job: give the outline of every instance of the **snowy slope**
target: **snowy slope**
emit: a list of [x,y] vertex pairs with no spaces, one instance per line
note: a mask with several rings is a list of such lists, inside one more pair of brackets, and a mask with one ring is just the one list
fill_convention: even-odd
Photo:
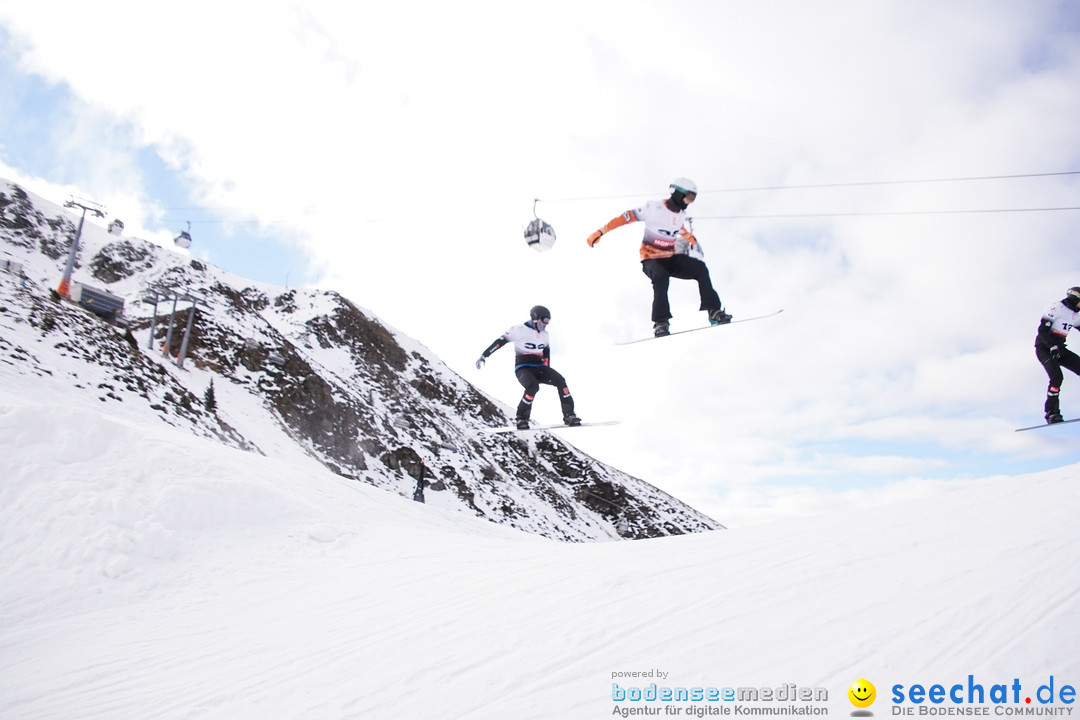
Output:
[[[164,425],[111,417],[102,409],[5,384],[0,399],[0,718],[469,718],[605,718],[628,705],[612,700],[612,682],[644,687],[658,679],[613,679],[613,673],[660,670],[670,686],[824,687],[829,701],[816,705],[832,716],[851,714],[845,688],[864,676],[879,688],[875,716],[890,715],[889,689],[893,684],[1011,683],[1015,677],[1029,694],[1054,675],[1056,686],[1080,684],[1080,545],[1077,530],[1079,465],[1037,475],[966,482],[934,498],[846,516],[825,516],[748,528],[632,542],[564,544],[407,499],[333,475],[313,460],[262,457]],[[683,714],[718,703],[651,703]]]
[[[648,531],[706,521],[644,483],[599,466],[554,439],[530,440],[512,451],[481,444],[482,426],[500,421],[424,406],[422,419],[446,418],[456,449],[442,453],[445,437],[399,412],[399,398],[356,368],[353,355],[370,351],[328,320],[337,313],[363,323],[341,300],[319,292],[281,294],[175,258],[97,242],[98,272],[123,275],[109,286],[134,300],[149,280],[184,280],[214,292],[200,353],[183,371],[146,346],[146,329],[137,326],[136,345],[80,310],[40,297],[56,278],[56,258],[40,263],[39,250],[57,254],[66,229],[45,219],[45,234],[27,246],[16,227],[3,251],[28,266],[28,288],[0,274],[0,718],[52,718],[606,718],[633,709],[685,716],[776,709],[769,703],[619,701],[614,687],[813,688],[829,699],[798,708],[848,716],[847,687],[862,677],[878,685],[874,715],[916,714],[927,705],[891,702],[893,686],[1018,683],[1035,702],[985,706],[987,711],[1072,710],[1071,703],[1042,704],[1036,689],[1053,679],[1057,691],[1080,685],[1078,464],[1038,475],[959,482],[935,497],[852,514],[628,542],[559,543],[534,532],[545,529],[577,538],[616,537],[610,516],[566,501],[564,467],[583,467],[660,507]],[[267,398],[288,382],[290,366],[326,379],[326,402],[353,403],[351,386],[359,386],[379,445],[408,442],[466,476],[483,510],[516,503],[522,529],[496,524],[433,491],[428,505],[408,499],[409,479],[371,453],[352,479],[330,469],[325,447],[296,439],[295,406],[270,407]],[[420,344],[372,324],[360,330],[391,333],[409,372],[387,377],[392,385],[470,393]],[[279,374],[209,343],[217,337],[287,350],[290,364]],[[522,480],[500,469],[488,485],[469,475],[482,462],[514,464],[538,458],[536,473]],[[221,410],[201,411],[198,396],[213,378]],[[130,303],[136,322],[147,321],[150,308]],[[373,351],[394,350],[385,335]]]

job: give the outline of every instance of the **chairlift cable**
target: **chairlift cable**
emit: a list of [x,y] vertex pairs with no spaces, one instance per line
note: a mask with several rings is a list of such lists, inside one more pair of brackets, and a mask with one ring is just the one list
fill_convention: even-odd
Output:
[[702,192],[739,192],[829,188],[889,185],[939,183],[1015,179],[1022,179],[1044,177],[1080,175],[1080,171],[1057,172],[959,177],[901,180],[868,181],[791,185],[784,185],[722,189]]
[[[896,180],[882,180],[824,183],[760,186],[734,187],[699,191],[698,196],[713,193],[759,192],[804,189],[815,189],[915,184],[979,181],[1071,176],[1080,175],[1080,170],[1070,171],[974,176]],[[600,196],[588,196],[553,198],[544,201],[548,202],[571,202],[605,200],[639,197],[652,197],[655,192]]]
[[831,212],[821,213],[792,213],[745,215],[726,215],[694,216],[698,220],[729,220],[752,219],[792,219],[850,217],[911,216],[966,214],[1016,213],[1033,212],[1073,211],[1080,210],[1080,206],[1013,208],[948,210],[902,211]]

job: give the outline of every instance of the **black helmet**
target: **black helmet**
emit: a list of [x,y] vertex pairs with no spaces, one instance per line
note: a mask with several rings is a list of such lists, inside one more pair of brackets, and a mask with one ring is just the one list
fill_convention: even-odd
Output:
[[538,305],[531,308],[530,313],[530,320],[540,320],[546,323],[550,321],[551,313],[545,306]]
[[1074,311],[1080,310],[1080,287],[1071,287],[1066,291],[1066,295],[1061,302],[1068,308]]

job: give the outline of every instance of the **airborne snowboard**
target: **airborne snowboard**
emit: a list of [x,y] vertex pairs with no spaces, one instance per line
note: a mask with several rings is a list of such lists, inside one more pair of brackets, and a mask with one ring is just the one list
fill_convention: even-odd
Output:
[[483,432],[490,433],[523,432],[580,427],[585,427],[606,426],[618,424],[621,421],[603,421],[601,422],[584,422],[577,425],[568,425],[561,423],[557,424],[537,425],[533,425],[526,429],[519,429],[515,426],[491,428],[483,428]]
[[1073,418],[1075,419],[1064,420],[1057,423],[1046,423],[1027,427],[1019,428],[1015,430],[1017,432],[1030,430],[1058,425],[1071,423],[1080,421],[1080,418]]
[[711,325],[673,332],[667,335],[650,337],[627,341],[617,342],[616,345],[629,345],[652,340],[656,340],[681,334],[712,329],[738,323],[762,319],[772,317],[781,313],[783,309],[775,312],[763,315],[746,318],[742,318],[718,325]]

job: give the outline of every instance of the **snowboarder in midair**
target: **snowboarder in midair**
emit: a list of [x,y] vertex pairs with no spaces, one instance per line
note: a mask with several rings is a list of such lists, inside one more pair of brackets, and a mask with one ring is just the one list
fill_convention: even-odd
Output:
[[697,255],[701,254],[695,237],[686,226],[687,220],[686,210],[697,197],[697,185],[687,178],[678,178],[670,184],[668,199],[649,201],[641,207],[627,211],[611,220],[586,238],[589,247],[594,247],[603,234],[627,224],[640,221],[645,223],[644,234],[639,253],[644,274],[651,279],[653,289],[652,316],[654,336],[661,337],[670,334],[669,321],[672,317],[668,300],[669,278],[692,279],[697,281],[700,295],[700,309],[707,312],[710,323],[714,325],[729,323],[732,318],[722,307],[720,299],[712,284],[706,264]]
[[574,413],[574,401],[563,376],[550,367],[550,353],[549,336],[546,328],[552,316],[546,307],[538,305],[530,309],[530,321],[512,327],[488,346],[476,362],[477,369],[481,368],[489,356],[504,345],[513,343],[515,351],[515,375],[525,390],[517,408],[516,421],[518,429],[528,429],[533,401],[542,383],[555,386],[559,392],[564,424],[572,426],[580,425],[581,421]]
[[1062,422],[1063,418],[1060,409],[1059,393],[1064,378],[1062,368],[1067,369],[1080,376],[1080,356],[1065,348],[1068,331],[1080,323],[1080,286],[1069,288],[1065,298],[1053,304],[1043,313],[1038,330],[1035,345],[1036,356],[1049,376],[1049,383],[1044,408],[1046,421],[1050,424]]

